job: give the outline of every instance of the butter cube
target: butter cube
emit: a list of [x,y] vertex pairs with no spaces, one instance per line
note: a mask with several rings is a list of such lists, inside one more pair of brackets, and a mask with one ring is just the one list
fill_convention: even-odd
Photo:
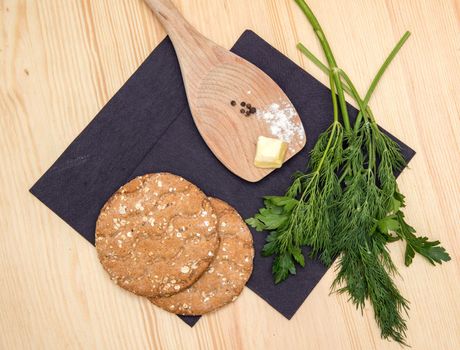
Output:
[[257,144],[255,160],[254,161],[254,165],[259,168],[279,168],[282,166],[286,152],[288,144],[280,139],[270,138],[259,135]]

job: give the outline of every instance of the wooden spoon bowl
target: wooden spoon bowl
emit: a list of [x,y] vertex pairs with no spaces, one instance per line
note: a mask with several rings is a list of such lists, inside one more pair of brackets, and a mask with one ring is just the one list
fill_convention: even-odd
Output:
[[[196,125],[205,142],[218,159],[233,173],[248,181],[257,182],[274,170],[257,168],[253,165],[258,136],[263,136],[282,139],[288,143],[285,161],[297,153],[305,146],[306,140],[305,133],[300,119],[293,105],[278,85],[262,71],[251,63],[214,43],[197,32],[180,14],[169,0],[145,0],[159,18],[173,42],[180,65],[190,109]],[[241,106],[241,101],[256,109],[255,113],[247,115],[248,108]],[[235,101],[236,105],[232,105],[231,101]]]

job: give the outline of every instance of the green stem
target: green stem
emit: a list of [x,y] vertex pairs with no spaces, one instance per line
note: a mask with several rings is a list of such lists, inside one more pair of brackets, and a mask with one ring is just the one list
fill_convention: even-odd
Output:
[[373,140],[372,136],[371,136],[368,141],[368,151],[367,149],[368,157],[368,163],[369,161],[368,168],[368,177],[370,173],[370,172],[374,170],[375,168],[375,149]]
[[348,175],[349,167],[341,174],[341,175],[339,179],[339,183],[342,183],[343,181],[346,177]]
[[367,106],[364,105],[364,102],[361,98],[356,88],[347,74],[342,70],[340,70],[340,74],[341,76],[345,81],[350,89],[352,96],[355,100],[359,106],[360,112],[365,111]]
[[335,84],[333,79],[332,74],[329,74],[330,84],[331,95],[333,107],[333,112],[334,122],[338,122],[338,109],[337,98],[335,88]]
[[[297,43],[297,48],[308,58],[321,70],[326,74],[330,76],[331,72],[329,68],[325,65],[309,50],[301,43]],[[346,82],[342,82],[342,86],[344,91],[348,93],[348,95],[355,99],[357,102],[362,100],[361,98],[357,99],[356,96],[358,96],[356,88],[354,93],[350,87],[349,87]],[[360,109],[357,119],[359,121],[358,126],[362,117],[362,112]],[[368,115],[372,114],[369,105],[365,109]],[[343,70],[340,71],[344,74],[346,73]],[[358,128],[355,127],[356,132]],[[340,179],[342,180],[343,175]]]
[[312,26],[316,35],[320,42],[324,52],[329,65],[330,71],[332,72],[337,91],[340,108],[345,128],[349,132],[351,129],[346,102],[344,95],[344,91],[342,85],[336,61],[333,55],[331,48],[325,35],[322,29],[320,24],[311,10],[304,0],[295,0],[296,2],[304,13]]
[[[356,132],[359,128],[364,110],[369,116],[373,114],[372,113],[368,105],[369,101],[379,82],[384,73],[392,61],[410,36],[411,34],[408,30],[404,35],[403,35],[384,62],[378,71],[371,84],[367,92],[362,104],[364,108],[360,107],[360,111],[355,122],[354,129]],[[310,51],[301,43],[298,43],[296,47],[320,69],[325,73],[329,75],[331,70],[325,65]],[[343,90],[347,92],[351,97],[355,98],[354,94],[352,91],[351,87],[344,83],[342,83]],[[357,99],[356,102],[360,102]]]
[[[381,78],[388,67],[402,47],[407,40],[411,34],[408,30],[405,33],[398,42],[384,62],[378,71],[376,75],[371,83],[367,92],[364,99],[364,106],[368,107],[367,106],[370,99]],[[362,117],[362,113],[359,113],[355,122],[354,128],[355,132],[359,127]]]
[[390,64],[404,44],[410,36],[412,34],[408,31],[406,31],[399,41],[390,53],[378,71],[371,84],[368,90],[364,99],[364,104],[367,105],[376,87],[382,76]]
[[368,109],[368,113],[367,111],[369,119],[373,124],[377,125],[375,119],[374,115],[373,114],[372,110]]
[[[321,62],[312,52],[301,43],[298,43],[296,47],[308,58],[322,71],[329,76],[331,73],[328,67]],[[342,82],[342,86],[344,90],[348,94],[353,98],[351,90],[346,83]]]
[[338,98],[342,115],[343,123],[344,121],[345,130],[350,131],[351,131],[351,126],[348,113],[347,106],[344,94],[344,91],[341,85],[341,81],[337,70],[335,71],[334,72],[334,80],[336,81]]
[[306,4],[304,0],[295,0],[308,19],[314,30],[324,50],[327,59],[330,64],[331,68],[336,67],[337,65],[331,49],[329,44],[322,29],[322,28],[314,14],[307,4]]

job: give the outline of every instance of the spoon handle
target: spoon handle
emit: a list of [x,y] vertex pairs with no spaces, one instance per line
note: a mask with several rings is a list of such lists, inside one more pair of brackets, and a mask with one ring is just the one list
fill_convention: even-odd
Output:
[[192,27],[180,13],[174,5],[170,0],[145,0],[145,1],[160,21],[168,34],[173,40],[178,39],[183,35],[196,34],[196,30]]
[[197,31],[181,14],[170,0],[144,0],[154,13],[162,24],[173,44],[180,64],[183,75],[189,73],[189,71],[199,71],[203,65],[210,64],[215,60],[215,54],[213,49],[216,45]]

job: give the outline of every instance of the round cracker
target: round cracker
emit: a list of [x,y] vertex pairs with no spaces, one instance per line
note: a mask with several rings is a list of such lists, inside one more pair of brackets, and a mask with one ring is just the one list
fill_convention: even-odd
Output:
[[252,236],[247,226],[239,214],[228,204],[218,199],[210,198],[211,204],[218,218],[218,231],[220,238],[220,245],[215,257],[208,269],[192,286],[179,293],[167,297],[149,298],[152,303],[170,312],[183,315],[200,315],[210,312],[235,300],[242,291],[252,272],[254,252]]
[[142,296],[152,297],[168,295],[179,292],[194,283],[208,267],[219,245],[219,239],[216,228],[217,218],[208,199],[196,186],[180,177],[167,173],[157,173],[137,177],[120,188],[108,201],[102,209],[96,225],[96,247],[100,261],[112,280],[125,289]]

